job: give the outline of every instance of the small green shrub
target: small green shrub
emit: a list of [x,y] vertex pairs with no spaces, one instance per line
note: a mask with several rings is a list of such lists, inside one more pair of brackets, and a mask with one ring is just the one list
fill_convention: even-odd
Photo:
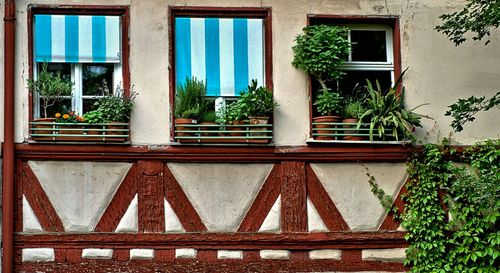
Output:
[[175,118],[186,118],[199,119],[201,115],[205,112],[208,107],[208,102],[205,97],[206,95],[206,85],[203,81],[199,81],[195,77],[191,78],[187,78],[184,84],[177,86],[175,102]]

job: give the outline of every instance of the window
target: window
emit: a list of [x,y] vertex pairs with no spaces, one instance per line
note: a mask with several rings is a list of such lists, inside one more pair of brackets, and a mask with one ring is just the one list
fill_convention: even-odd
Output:
[[[35,78],[46,62],[48,71],[58,73],[64,78],[73,81],[72,95],[67,97],[48,108],[48,117],[52,117],[57,112],[76,111],[79,115],[89,111],[95,100],[104,95],[105,90],[112,92],[118,86],[123,87],[123,72],[122,15],[73,14],[75,11],[64,14],[55,9],[55,12],[48,11],[33,15],[32,41],[33,57],[33,77]],[[35,94],[33,98],[34,103],[33,112],[35,119],[41,116],[40,98]]]
[[215,101],[214,108],[224,104],[226,100],[234,100],[247,88],[252,79],[256,79],[260,85],[271,87],[271,70],[267,62],[271,57],[270,47],[271,43],[270,34],[270,10],[259,8],[206,9],[183,7],[171,7],[172,19],[173,39],[172,43],[174,56],[173,73],[175,85],[172,91],[175,95],[175,86],[182,84],[189,78],[195,77],[199,80],[205,81],[207,86],[207,99]]

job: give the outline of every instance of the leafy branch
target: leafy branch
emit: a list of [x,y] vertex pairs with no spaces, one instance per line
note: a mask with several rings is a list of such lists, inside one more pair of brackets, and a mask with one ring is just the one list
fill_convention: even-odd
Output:
[[444,114],[447,116],[452,116],[453,120],[451,126],[455,131],[455,132],[459,132],[463,130],[463,125],[467,122],[471,122],[476,119],[474,116],[481,111],[487,111],[491,109],[496,108],[500,109],[500,91],[488,100],[484,97],[478,97],[472,96],[466,99],[460,99],[455,103],[447,107],[451,108]]

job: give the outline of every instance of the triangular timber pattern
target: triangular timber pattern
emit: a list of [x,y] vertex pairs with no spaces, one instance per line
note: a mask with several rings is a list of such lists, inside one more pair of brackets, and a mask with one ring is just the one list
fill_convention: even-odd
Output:
[[397,208],[398,214],[402,214],[404,210],[404,203],[402,199],[402,196],[406,194],[407,192],[406,186],[409,180],[409,177],[402,186],[397,195],[394,201],[391,209],[382,222],[379,228],[379,230],[398,230],[401,224],[394,216],[395,216],[393,212],[392,213],[392,208],[395,207]]
[[336,206],[323,186],[314,171],[310,165],[307,165],[306,168],[307,186],[307,190],[309,198],[316,209],[326,227],[331,231],[350,230]]
[[[30,167],[27,162],[22,162],[22,192],[31,206],[44,231],[51,232],[64,232],[64,227],[62,222],[55,210],[48,197],[44,191],[38,179]],[[18,223],[18,227],[22,227],[22,223]]]
[[[165,232],[165,200],[168,202],[185,232],[207,232],[207,228],[179,184],[166,163],[161,161],[139,161],[130,168],[96,226],[94,232],[114,232],[135,196],[138,195],[138,232]],[[348,227],[335,205],[309,164],[295,161],[286,161],[275,164],[239,225],[237,232],[258,232],[268,214],[279,196],[281,196],[281,232],[285,233],[298,232],[307,232],[308,227],[307,214],[307,203],[308,198],[316,209],[321,219],[329,231],[339,231],[348,230]],[[22,188],[18,203],[22,208],[22,193],[30,204],[44,231],[55,232],[64,232],[63,224],[51,204],[37,178],[27,163],[18,161],[21,170],[16,175],[22,182]],[[16,229],[22,231],[22,210],[16,214],[17,218]],[[380,228],[386,228],[390,224],[385,224],[386,220]]]

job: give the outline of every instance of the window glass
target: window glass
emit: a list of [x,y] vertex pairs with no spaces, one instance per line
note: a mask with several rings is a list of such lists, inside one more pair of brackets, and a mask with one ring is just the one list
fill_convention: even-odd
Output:
[[352,49],[352,61],[382,62],[387,62],[386,31],[370,30],[350,30]]
[[82,80],[83,96],[103,96],[106,88],[112,91],[113,89],[113,64],[82,64]]

